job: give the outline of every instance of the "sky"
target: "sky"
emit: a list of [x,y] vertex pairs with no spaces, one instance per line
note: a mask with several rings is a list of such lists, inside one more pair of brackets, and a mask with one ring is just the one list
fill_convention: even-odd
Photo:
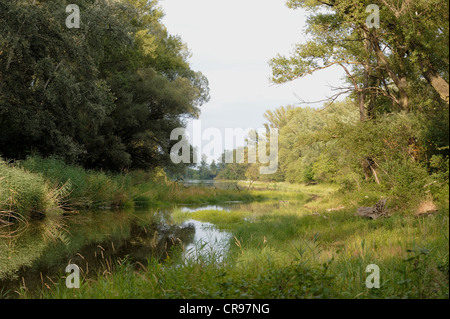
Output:
[[[290,56],[295,44],[305,43],[305,27],[306,15],[304,11],[288,9],[284,0],[160,0],[159,4],[165,14],[162,22],[170,34],[179,35],[187,45],[192,55],[190,62],[193,70],[202,72],[209,80],[211,100],[201,108],[202,113],[200,117],[202,130],[209,128],[216,128],[223,132],[226,128],[261,129],[266,121],[263,116],[265,110],[273,110],[284,105],[299,105],[300,99],[304,101],[317,101],[325,99],[334,94],[330,86],[339,86],[342,82],[343,73],[338,68],[331,68],[286,84],[276,85],[270,82],[271,70],[268,62],[279,54]],[[318,107],[322,104],[310,104],[314,107]],[[192,132],[192,123],[187,130]]]

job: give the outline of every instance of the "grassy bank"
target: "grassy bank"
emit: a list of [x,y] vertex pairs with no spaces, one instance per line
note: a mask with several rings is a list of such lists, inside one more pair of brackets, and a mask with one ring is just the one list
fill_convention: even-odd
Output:
[[176,204],[200,204],[215,203],[227,201],[246,201],[262,199],[260,195],[251,193],[244,190],[239,192],[212,188],[188,187],[165,180],[165,173],[158,169],[152,172],[136,171],[125,174],[112,174],[100,171],[86,170],[77,166],[68,165],[56,158],[42,158],[38,156],[32,156],[25,160],[12,163],[8,163],[3,160],[0,161],[0,212],[6,213],[14,213],[27,218],[37,215],[44,216],[53,213],[60,214],[64,211],[101,208],[119,208],[135,206],[156,206]]
[[[97,280],[84,282],[79,290],[66,290],[63,280],[50,289],[45,290],[38,297],[51,298],[270,298],[449,298],[449,207],[442,205],[438,213],[417,216],[404,210],[394,210],[390,218],[375,220],[365,219],[355,216],[356,205],[336,208],[334,204],[345,202],[347,198],[338,192],[331,193],[318,185],[310,187],[295,186],[308,189],[312,195],[314,187],[320,196],[307,196],[301,201],[289,201],[266,203],[254,203],[232,212],[207,210],[190,213],[176,211],[173,215],[174,222],[192,219],[213,223],[217,227],[231,233],[230,249],[224,260],[219,260],[214,254],[196,259],[167,261],[163,264],[151,261],[145,268],[138,271],[129,264],[121,262],[115,273],[98,276]],[[366,284],[366,266],[376,264],[380,269],[381,289],[367,289]],[[360,200],[368,200],[375,194],[366,193]]]

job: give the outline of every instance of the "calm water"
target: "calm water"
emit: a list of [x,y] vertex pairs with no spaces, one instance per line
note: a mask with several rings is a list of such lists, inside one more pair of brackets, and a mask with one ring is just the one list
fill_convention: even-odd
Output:
[[100,273],[113,272],[118,262],[126,259],[138,269],[146,265],[151,258],[162,262],[169,257],[176,257],[181,261],[190,258],[204,258],[221,262],[228,251],[232,234],[218,229],[212,224],[190,219],[178,224],[172,221],[171,215],[174,208],[188,213],[203,210],[212,210],[231,211],[235,209],[243,209],[252,211],[257,207],[264,209],[277,208],[278,203],[265,203],[245,204],[237,202],[228,202],[221,205],[189,206],[155,209],[138,208],[128,211],[104,211],[81,212],[81,214],[56,217],[50,217],[24,225],[19,225],[19,232],[12,238],[0,238],[0,298],[14,298],[20,286],[24,286],[30,291],[49,286],[65,277],[65,269],[68,264],[75,264],[79,267],[84,278],[93,278]]
[[[46,218],[41,221],[36,221],[24,226],[22,231],[13,238],[0,238],[0,298],[13,297],[21,284],[31,290],[42,287],[65,276],[65,267],[70,263],[78,265],[83,276],[88,278],[104,272],[113,272],[118,261],[127,259],[138,268],[146,265],[149,259],[155,259],[161,262],[176,253],[175,247],[182,252],[180,258],[201,258],[211,254],[220,262],[227,250],[230,234],[216,229],[212,224],[191,220],[178,224],[171,221],[171,209],[164,208],[160,210],[110,211],[85,212],[73,216]],[[198,207],[181,207],[181,210],[190,212],[206,209],[230,209],[228,204],[227,207],[214,206]]]
[[231,211],[235,209],[250,211],[265,210],[275,210],[288,204],[284,201],[271,202],[245,204],[237,202],[229,202],[221,205],[189,206],[155,209],[136,209],[129,211],[107,211],[83,212],[79,214],[59,217],[48,217],[42,220],[19,225],[19,232],[12,238],[2,238],[0,233],[0,298],[14,298],[19,287],[24,286],[31,291],[45,287],[66,277],[65,269],[68,264],[78,265],[84,278],[93,278],[100,273],[113,272],[118,262],[126,259],[138,269],[146,265],[151,258],[163,262],[169,257],[182,261],[188,258],[206,258],[212,260],[221,261],[228,251],[232,236],[229,232],[220,231],[212,224],[189,219],[181,223],[175,223],[170,216],[175,208],[187,213],[202,210],[212,210]]

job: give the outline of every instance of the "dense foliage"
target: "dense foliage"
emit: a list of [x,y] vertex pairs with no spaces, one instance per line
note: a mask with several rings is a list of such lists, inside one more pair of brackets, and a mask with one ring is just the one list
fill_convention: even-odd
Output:
[[188,62],[189,52],[179,37],[169,35],[161,23],[162,13],[156,1],[135,0],[105,1],[82,0],[76,2],[80,10],[81,25],[79,29],[66,27],[68,1],[52,0],[35,1],[27,0],[0,0],[0,155],[6,158],[22,159],[36,151],[44,156],[53,155],[63,156],[66,162],[79,164],[91,168],[114,170],[170,166],[170,132],[175,128],[185,126],[186,118],[199,116],[199,108],[209,97],[208,81],[201,73],[192,71]]
[[[284,106],[264,114],[270,127],[279,129],[279,156],[280,168],[277,174],[262,176],[252,174],[253,165],[249,165],[236,175],[220,173],[221,178],[299,182],[309,183],[326,182],[339,183],[348,190],[358,190],[373,185],[385,195],[392,195],[397,198],[411,197],[422,198],[431,195],[441,200],[448,188],[449,146],[449,93],[448,1],[442,1],[348,1],[344,0],[318,1],[289,0],[287,5],[294,9],[301,8],[310,13],[307,22],[307,42],[296,45],[291,57],[279,56],[271,60],[274,83],[285,83],[335,65],[344,69],[349,86],[341,88],[322,108]],[[376,4],[380,10],[380,28],[372,27],[366,21],[371,12],[365,10],[369,4]],[[347,99],[336,102],[337,98],[344,93],[348,95]],[[228,164],[225,171],[231,173],[233,164]]]

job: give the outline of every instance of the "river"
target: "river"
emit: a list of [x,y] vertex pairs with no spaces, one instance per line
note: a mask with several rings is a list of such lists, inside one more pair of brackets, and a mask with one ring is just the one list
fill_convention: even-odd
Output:
[[[177,258],[181,261],[191,258],[200,258],[211,253],[217,261],[221,261],[228,250],[231,234],[217,229],[214,225],[189,218],[182,222],[175,222],[171,219],[173,210],[180,210],[187,213],[199,210],[223,210],[230,211],[239,207],[240,202],[228,202],[220,205],[192,206],[188,205],[153,208],[135,208],[127,210],[110,210],[88,211],[44,218],[43,220],[19,223],[13,237],[0,237],[0,298],[13,298],[18,296],[16,292],[21,286],[30,291],[46,287],[66,276],[65,269],[68,264],[77,264],[84,278],[93,278],[100,273],[113,272],[117,264],[126,260],[137,268],[144,267],[151,260],[156,260],[162,263],[169,258]],[[208,187],[226,188],[235,187],[235,183],[206,181],[187,181],[182,183],[187,187],[192,185]]]
[[[231,233],[219,230],[212,224],[188,218],[181,222],[173,220],[172,215],[175,210],[185,213],[190,213],[201,210],[222,210],[227,211],[238,210],[251,211],[255,209],[274,210],[279,209],[281,205],[286,205],[286,201],[274,201],[276,202],[254,203],[226,202],[219,205],[194,206],[188,205],[149,208],[137,207],[126,210],[110,210],[88,211],[62,216],[47,217],[41,220],[18,224],[17,232],[10,238],[0,238],[0,298],[13,298],[18,296],[16,292],[21,286],[32,292],[47,287],[67,276],[65,269],[68,264],[75,264],[80,268],[83,278],[95,278],[99,273],[104,274],[114,272],[116,265],[126,260],[138,269],[145,266],[151,259],[163,263],[169,258],[180,263],[190,258],[201,258],[206,256],[208,260],[221,261],[227,253],[232,237]],[[235,187],[235,183],[215,183],[206,181],[189,181],[183,183],[187,187],[194,185],[202,185],[208,187]]]

